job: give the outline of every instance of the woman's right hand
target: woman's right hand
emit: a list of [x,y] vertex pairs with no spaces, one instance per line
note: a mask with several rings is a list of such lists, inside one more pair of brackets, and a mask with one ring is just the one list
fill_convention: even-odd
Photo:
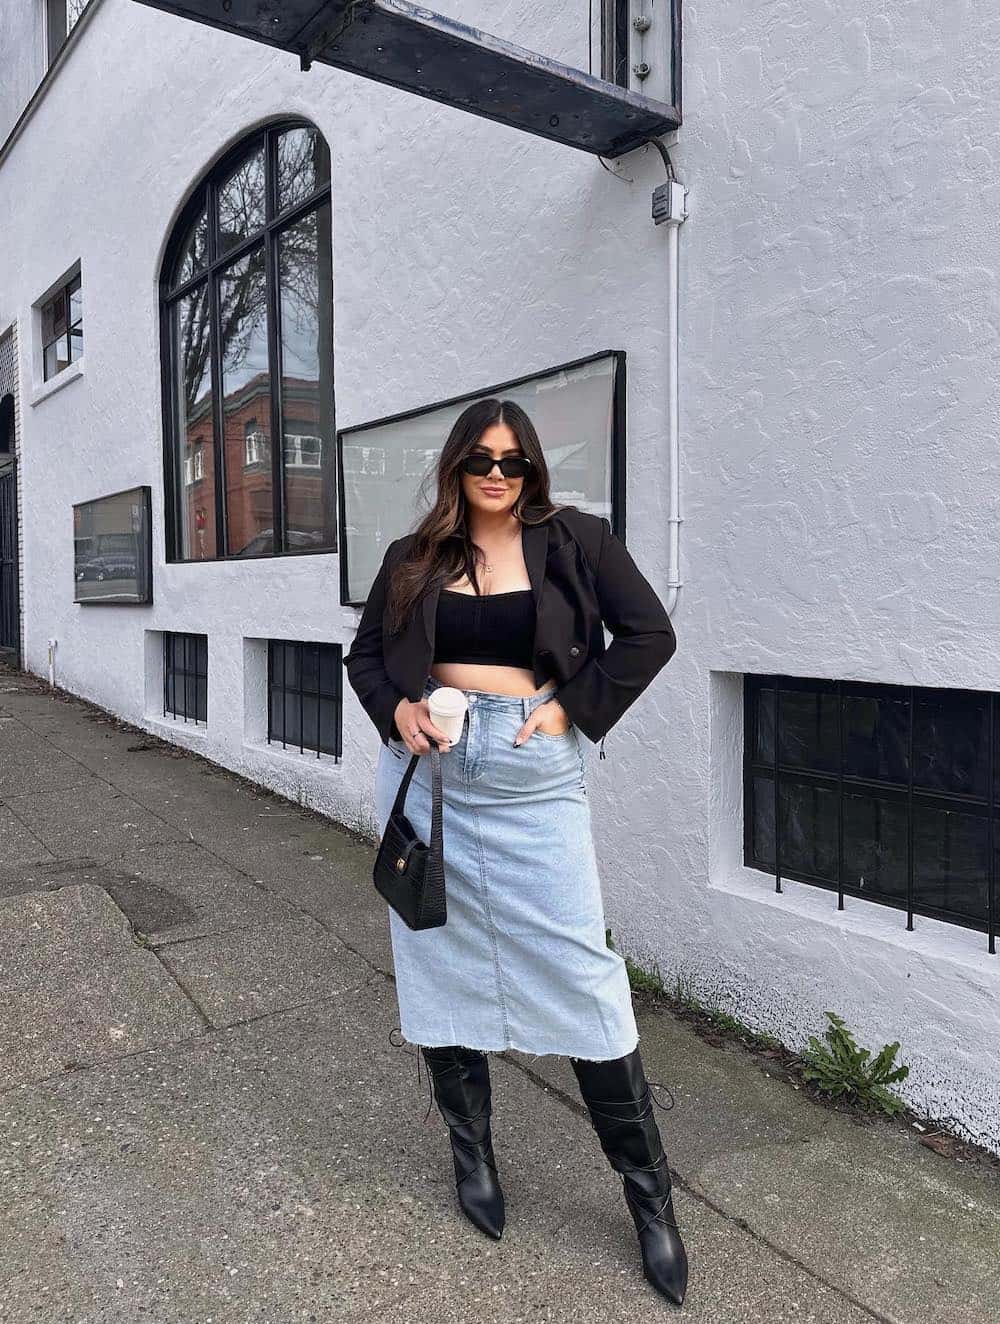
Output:
[[427,754],[431,747],[428,736],[439,742],[440,753],[446,753],[450,748],[450,741],[444,732],[435,726],[430,717],[428,699],[423,699],[415,703],[404,698],[396,705],[394,718],[402,739],[412,754]]

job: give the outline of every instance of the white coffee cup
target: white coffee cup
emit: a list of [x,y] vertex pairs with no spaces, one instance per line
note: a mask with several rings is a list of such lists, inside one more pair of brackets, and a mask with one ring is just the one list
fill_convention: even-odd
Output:
[[441,686],[432,691],[428,699],[428,709],[432,722],[447,735],[452,745],[461,738],[465,715],[468,708],[468,702],[463,690],[453,687]]

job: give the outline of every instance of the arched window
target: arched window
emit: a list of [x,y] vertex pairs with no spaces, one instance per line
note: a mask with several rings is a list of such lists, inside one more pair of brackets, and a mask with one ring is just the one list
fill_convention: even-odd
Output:
[[[317,128],[298,120],[272,124],[237,144],[196,187],[168,243],[161,278],[161,339],[164,391],[167,560],[198,560],[336,549],[336,520],[332,372],[332,277],[329,149]],[[303,461],[303,439],[311,445],[308,462]]]

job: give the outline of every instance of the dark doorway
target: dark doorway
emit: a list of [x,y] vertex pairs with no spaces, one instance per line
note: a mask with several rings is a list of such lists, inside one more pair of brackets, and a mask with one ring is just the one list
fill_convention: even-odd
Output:
[[20,666],[20,620],[18,594],[18,547],[16,470],[14,436],[14,397],[8,393],[0,402],[0,657],[7,650],[13,650],[13,661]]

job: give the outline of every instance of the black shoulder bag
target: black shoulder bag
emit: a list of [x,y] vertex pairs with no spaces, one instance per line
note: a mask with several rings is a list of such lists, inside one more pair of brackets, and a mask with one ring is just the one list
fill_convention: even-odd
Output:
[[429,846],[418,837],[403,810],[405,795],[421,755],[414,754],[399,786],[378,850],[373,871],[373,881],[377,890],[411,929],[419,930],[445,925],[447,917],[443,849],[442,812],[442,785],[439,747],[431,739],[432,805],[431,838]]

